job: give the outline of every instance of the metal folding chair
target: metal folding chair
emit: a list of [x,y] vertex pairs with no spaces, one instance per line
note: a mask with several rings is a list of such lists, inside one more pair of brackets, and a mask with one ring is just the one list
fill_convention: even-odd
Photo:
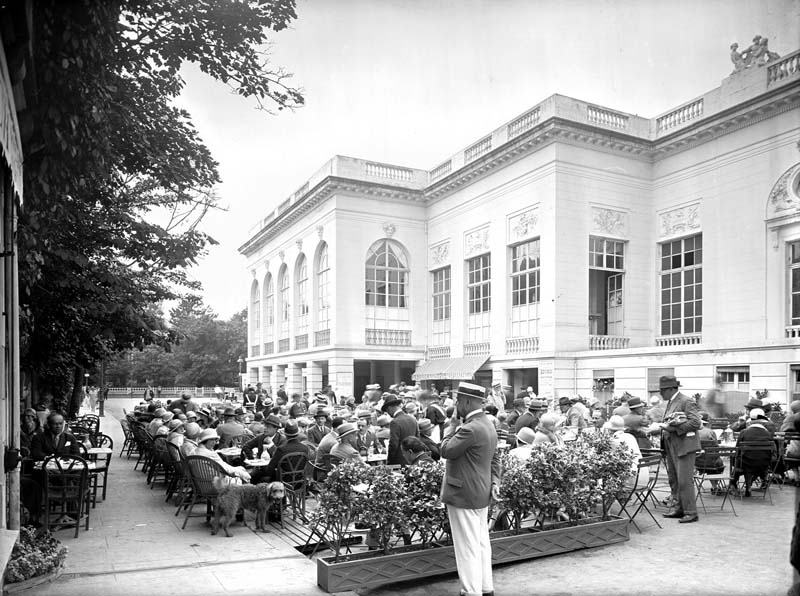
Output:
[[[617,500],[621,508],[621,513],[624,513],[640,534],[641,530],[635,520],[640,511],[644,509],[659,528],[662,527],[647,505],[654,487],[658,481],[661,461],[661,452],[644,455],[640,460],[639,458],[638,469],[648,468],[649,474],[647,483],[643,486],[638,486],[638,474],[637,477],[637,483],[630,492],[621,498],[618,497]],[[631,515],[629,509],[635,507]]]
[[696,471],[694,478],[696,489],[696,499],[699,499],[704,512],[708,514],[703,494],[703,486],[706,481],[717,483],[718,491],[723,497],[720,507],[720,513],[724,510],[725,502],[729,503],[734,516],[738,516],[733,505],[733,499],[729,498],[730,494],[729,487],[732,476],[732,470],[737,452],[736,447],[722,447],[709,445],[702,448],[701,453],[705,454],[709,459],[720,457],[725,464],[725,469],[719,473],[708,473],[704,471]]

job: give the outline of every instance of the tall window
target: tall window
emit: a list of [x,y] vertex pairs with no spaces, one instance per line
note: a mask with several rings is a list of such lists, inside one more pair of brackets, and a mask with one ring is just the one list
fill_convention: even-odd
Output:
[[406,308],[406,291],[408,270],[401,251],[393,241],[387,239],[379,242],[370,249],[366,263],[366,305],[385,306],[397,308]]
[[450,341],[451,297],[451,268],[448,266],[432,272],[432,284],[433,288],[432,305],[433,324],[432,329],[432,345],[437,346],[442,346],[449,345]]
[[373,244],[368,251],[365,263],[365,284],[366,328],[374,329],[410,330],[410,316],[407,292],[409,271],[407,253],[402,245],[394,240],[382,239]]
[[250,314],[252,345],[259,345],[261,341],[261,310],[260,289],[257,281],[253,281],[251,289],[251,307]]
[[790,304],[791,320],[790,325],[800,325],[800,241],[793,241],[788,245],[789,271]]
[[661,244],[661,335],[675,335],[702,332],[702,234]]
[[510,263],[511,289],[511,326],[510,337],[530,337],[538,335],[538,327],[540,295],[540,241],[537,239],[511,247]]
[[317,330],[326,330],[330,328],[330,299],[329,295],[330,289],[329,268],[327,244],[322,244],[318,254],[316,279],[317,283]]
[[491,255],[487,254],[472,258],[467,261],[467,308],[468,315],[467,324],[467,343],[490,341],[491,282]]
[[274,324],[275,320],[274,289],[273,279],[271,274],[267,274],[265,281],[265,293],[264,316],[265,338],[265,342],[269,343],[274,341]]
[[302,253],[298,258],[296,269],[296,335],[303,335],[308,333],[308,315],[309,311],[308,296],[308,283],[307,260]]
[[280,326],[279,339],[285,339],[289,337],[290,331],[290,317],[291,309],[289,300],[290,294],[290,287],[287,267],[284,265],[279,274],[279,298]]
[[589,331],[591,335],[623,335],[623,302],[624,256],[625,243],[621,241],[594,237],[589,237]]

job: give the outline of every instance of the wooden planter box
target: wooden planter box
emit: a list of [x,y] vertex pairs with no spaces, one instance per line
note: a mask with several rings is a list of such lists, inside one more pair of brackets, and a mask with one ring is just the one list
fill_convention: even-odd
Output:
[[[453,546],[437,546],[425,548],[419,546],[398,547],[387,555],[371,552],[341,556],[338,562],[333,563],[333,557],[317,557],[317,569],[318,585],[327,592],[343,591],[456,572],[456,564]],[[509,531],[491,534],[493,565],[545,556],[622,542],[629,539],[629,519],[612,518],[606,521],[599,521],[573,526],[542,530],[525,530],[516,536]]]

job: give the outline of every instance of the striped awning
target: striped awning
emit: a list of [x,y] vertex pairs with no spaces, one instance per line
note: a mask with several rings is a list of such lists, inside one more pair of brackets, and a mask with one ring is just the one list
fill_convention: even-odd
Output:
[[483,366],[489,358],[488,354],[487,355],[471,356],[465,357],[429,360],[419,365],[411,378],[416,381],[431,380],[470,380],[474,379],[475,372]]

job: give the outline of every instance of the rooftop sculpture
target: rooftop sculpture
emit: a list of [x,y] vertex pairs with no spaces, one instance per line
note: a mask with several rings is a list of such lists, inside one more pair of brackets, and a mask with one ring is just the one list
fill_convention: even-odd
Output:
[[734,65],[734,69],[733,74],[754,66],[763,66],[769,62],[780,58],[779,54],[768,49],[768,38],[757,35],[753,39],[753,44],[740,53],[738,50],[738,43],[731,44],[731,60]]

